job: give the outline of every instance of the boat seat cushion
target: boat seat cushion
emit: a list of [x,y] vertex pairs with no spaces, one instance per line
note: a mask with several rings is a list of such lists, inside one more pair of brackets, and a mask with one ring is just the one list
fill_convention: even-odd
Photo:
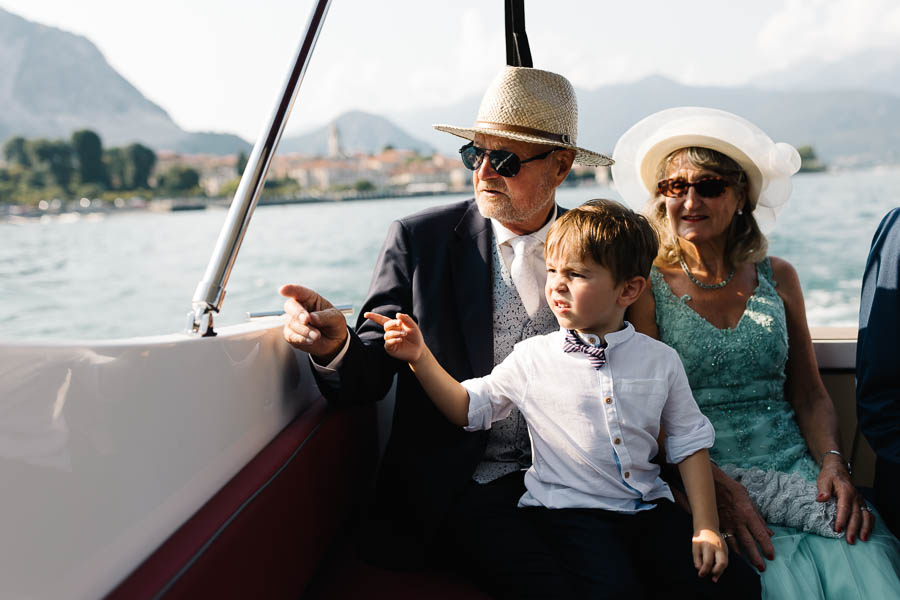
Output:
[[114,599],[156,598],[296,598],[300,596],[355,510],[371,481],[375,454],[374,410],[372,405],[332,411],[320,397],[270,442],[212,498],[106,597]]

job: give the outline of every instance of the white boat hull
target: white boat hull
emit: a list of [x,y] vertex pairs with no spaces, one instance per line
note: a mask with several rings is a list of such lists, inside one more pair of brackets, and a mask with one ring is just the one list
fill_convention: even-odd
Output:
[[3,484],[0,536],[0,595],[4,598],[97,598],[107,593],[188,518],[319,394],[307,367],[282,340],[280,318],[225,328],[214,339],[177,335],[106,342],[0,345],[0,480]]

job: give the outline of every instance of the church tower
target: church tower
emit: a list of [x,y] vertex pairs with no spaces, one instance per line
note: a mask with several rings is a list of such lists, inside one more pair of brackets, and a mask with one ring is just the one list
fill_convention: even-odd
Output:
[[328,158],[339,158],[343,157],[343,152],[341,147],[339,131],[335,122],[333,122],[329,125],[328,138]]

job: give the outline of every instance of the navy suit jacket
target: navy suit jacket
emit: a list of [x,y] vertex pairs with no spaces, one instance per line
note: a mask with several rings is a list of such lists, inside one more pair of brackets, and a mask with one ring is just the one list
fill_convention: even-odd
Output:
[[320,381],[322,392],[331,403],[342,405],[375,401],[383,397],[397,374],[396,402],[391,435],[382,461],[369,520],[370,558],[389,566],[418,566],[448,511],[469,482],[486,448],[487,431],[467,432],[449,422],[430,401],[406,363],[390,358],[383,349],[383,329],[362,317],[366,310],[391,316],[400,311],[411,315],[417,322],[432,353],[449,374],[459,381],[488,374],[493,367],[492,262],[492,231],[490,220],[481,216],[473,199],[423,211],[392,223],[375,269],[370,288],[347,352],[341,364],[339,387]]
[[860,310],[860,325],[857,348],[857,411],[860,428],[879,457],[896,464],[900,464],[900,288],[900,207],[888,213],[879,226],[873,240],[863,280]]

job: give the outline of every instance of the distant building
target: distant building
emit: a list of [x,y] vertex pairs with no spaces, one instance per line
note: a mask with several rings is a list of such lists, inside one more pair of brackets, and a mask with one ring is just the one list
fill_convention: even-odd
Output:
[[155,183],[158,176],[164,173],[174,166],[188,167],[196,170],[200,176],[200,186],[208,196],[217,196],[225,184],[230,182],[238,176],[236,171],[237,157],[233,155],[183,154],[167,150],[157,152],[157,161],[151,176],[151,183]]
[[332,159],[344,157],[343,151],[341,147],[340,136],[338,128],[336,123],[332,122],[329,126],[328,133],[327,156]]
[[[268,179],[294,179],[305,193],[317,193],[354,188],[362,181],[368,182],[379,191],[395,190],[410,193],[421,192],[466,191],[471,189],[471,173],[464,168],[458,158],[440,155],[424,156],[413,150],[397,149],[385,149],[373,155],[356,154],[348,155],[343,153],[338,128],[331,126],[329,132],[329,157],[314,157],[298,154],[276,154],[273,158],[268,173]],[[155,174],[163,173],[175,164],[195,168],[200,174],[200,184],[208,195],[214,196],[221,194],[226,185],[233,187],[236,177],[237,156],[187,155],[170,152],[159,152]],[[336,151],[339,156],[330,156]]]
[[304,161],[288,171],[287,175],[297,181],[301,187],[325,190],[341,186],[352,186],[360,181],[368,181],[378,188],[385,186],[387,182],[387,176],[377,170],[367,169],[363,161],[355,159],[311,159]]

